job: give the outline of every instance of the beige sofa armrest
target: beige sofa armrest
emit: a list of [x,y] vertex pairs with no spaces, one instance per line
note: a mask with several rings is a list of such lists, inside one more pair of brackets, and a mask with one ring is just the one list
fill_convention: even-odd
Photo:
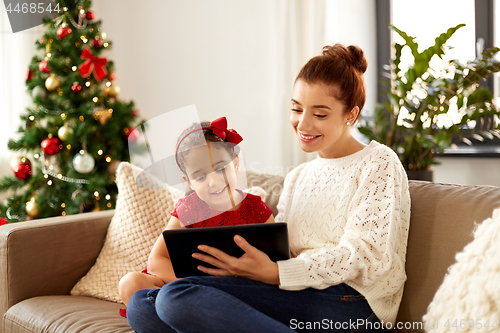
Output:
[[0,227],[0,319],[9,308],[22,300],[37,296],[68,294],[79,279],[84,276],[94,263],[103,245],[108,227],[114,213],[113,209],[108,211],[87,213],[8,224]]

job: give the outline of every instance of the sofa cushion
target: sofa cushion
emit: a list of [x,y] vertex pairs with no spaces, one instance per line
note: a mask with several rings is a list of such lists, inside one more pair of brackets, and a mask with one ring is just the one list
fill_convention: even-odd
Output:
[[[491,216],[494,210],[500,206],[500,188],[491,186],[468,186],[449,184],[442,184],[419,181],[410,181],[411,213],[406,266],[407,279],[404,289],[403,297],[398,315],[397,322],[404,323],[422,323],[422,318],[442,282],[447,270],[455,261],[455,254],[460,251],[472,240],[475,223],[479,223]],[[414,331],[424,331],[422,327]]]
[[494,211],[493,216],[479,225],[474,233],[474,240],[466,246],[464,250],[456,255],[457,262],[450,267],[449,271],[434,297],[424,318],[425,327],[431,327],[433,332],[467,331],[473,329],[489,331],[498,328],[500,324],[500,233],[500,208]]
[[100,332],[133,333],[133,331],[128,324],[126,319],[119,315],[119,308],[123,307],[122,305],[87,297],[71,296],[43,296],[25,300],[11,307],[6,313],[4,317],[4,321],[3,332],[16,333],[36,332],[69,333],[85,332],[90,333]]
[[[90,296],[115,302],[121,302],[118,292],[118,282],[127,273],[133,271],[142,271],[146,266],[147,260],[152,247],[170,219],[170,212],[173,211],[175,202],[184,195],[181,191],[167,186],[152,176],[146,173],[140,168],[129,163],[122,162],[117,170],[118,197],[114,216],[109,226],[104,244],[95,264],[90,270],[74,287],[71,291],[71,295]],[[140,182],[138,187],[136,180]]]

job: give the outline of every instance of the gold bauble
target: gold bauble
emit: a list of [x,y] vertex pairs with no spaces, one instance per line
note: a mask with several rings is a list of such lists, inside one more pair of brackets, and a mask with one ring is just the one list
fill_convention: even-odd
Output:
[[110,97],[114,98],[117,97],[120,92],[120,88],[118,85],[111,83],[110,85],[105,87],[104,90],[104,94],[106,97]]
[[57,77],[53,75],[52,75],[48,77],[45,82],[45,87],[50,91],[56,90],[60,85],[60,79]]
[[65,141],[67,139],[68,135],[72,133],[72,129],[69,127],[65,125],[61,127],[60,127],[58,131],[58,136],[61,141]]
[[32,197],[31,200],[26,203],[26,211],[28,215],[34,218],[36,218],[40,213],[38,206],[36,202],[35,197]]

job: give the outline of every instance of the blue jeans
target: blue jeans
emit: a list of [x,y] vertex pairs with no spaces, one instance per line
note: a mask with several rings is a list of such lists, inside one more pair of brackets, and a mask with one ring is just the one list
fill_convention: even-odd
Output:
[[201,332],[206,333],[239,332],[243,333],[270,332],[276,333],[333,331],[342,332],[369,332],[373,327],[378,328],[380,323],[363,296],[355,290],[345,284],[330,287],[324,290],[308,289],[297,291],[280,290],[279,287],[243,278],[229,277],[204,277],[190,277],[172,282],[159,289],[146,289],[136,292],[130,300],[127,310],[127,318],[131,327],[138,333],[172,332],[189,333]]

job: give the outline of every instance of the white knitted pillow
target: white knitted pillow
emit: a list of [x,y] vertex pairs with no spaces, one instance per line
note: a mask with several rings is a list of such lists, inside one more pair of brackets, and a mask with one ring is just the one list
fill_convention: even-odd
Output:
[[426,331],[435,333],[442,332],[467,332],[471,330],[489,332],[495,331],[500,325],[500,207],[493,212],[493,216],[478,226],[474,233],[474,240],[465,247],[463,251],[456,255],[457,262],[450,267],[442,283],[428,308],[427,314],[423,318]]
[[[148,257],[154,243],[165,227],[170,218],[170,213],[178,199],[184,196],[182,192],[174,188],[169,187],[165,188],[165,184],[145,172],[140,168],[129,163],[122,162],[117,170],[117,175],[118,196],[115,213],[109,226],[107,235],[102,249],[94,265],[86,275],[72,288],[71,295],[89,296],[115,302],[122,302],[118,292],[118,283],[122,276],[131,271],[142,271],[146,266]],[[136,183],[136,179],[140,173],[140,187]]]

